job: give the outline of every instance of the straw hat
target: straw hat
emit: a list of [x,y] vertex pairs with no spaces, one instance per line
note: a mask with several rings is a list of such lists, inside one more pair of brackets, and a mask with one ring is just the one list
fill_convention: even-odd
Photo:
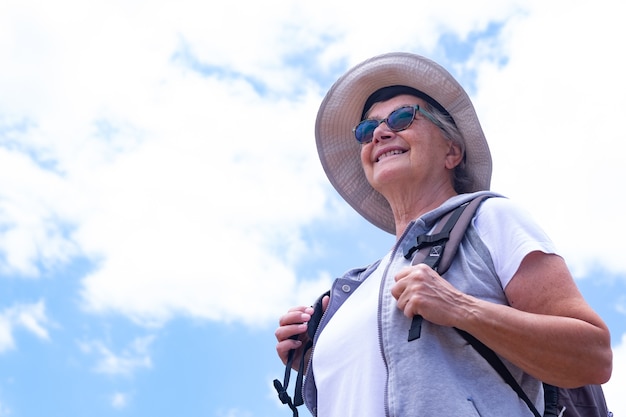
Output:
[[331,183],[343,198],[366,219],[378,227],[395,235],[395,222],[390,206],[384,197],[370,186],[364,174],[360,159],[360,144],[355,140],[352,128],[360,122],[364,104],[370,95],[381,88],[396,85],[408,86],[425,93],[439,103],[451,115],[465,140],[466,148],[466,169],[471,179],[470,192],[489,189],[492,167],[490,152],[476,113],[468,95],[461,86],[444,68],[432,61],[419,55],[407,53],[390,53],[371,58],[352,68],[336,81],[325,97],[318,112],[315,130],[318,153],[323,167]]

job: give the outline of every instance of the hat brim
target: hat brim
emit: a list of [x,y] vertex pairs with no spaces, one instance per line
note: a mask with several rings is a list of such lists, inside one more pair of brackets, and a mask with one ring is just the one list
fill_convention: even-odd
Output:
[[465,141],[466,151],[466,169],[470,178],[470,192],[490,189],[492,163],[489,148],[471,100],[460,84],[440,65],[419,55],[407,53],[391,53],[371,58],[352,68],[336,81],[324,98],[318,112],[315,129],[317,149],[323,167],[331,183],[342,197],[361,215],[376,226],[395,235],[395,222],[390,206],[384,197],[370,186],[364,174],[360,158],[361,145],[354,138],[352,128],[359,122],[364,103],[371,94],[381,88],[394,85],[409,86],[426,93],[444,107],[453,118]]

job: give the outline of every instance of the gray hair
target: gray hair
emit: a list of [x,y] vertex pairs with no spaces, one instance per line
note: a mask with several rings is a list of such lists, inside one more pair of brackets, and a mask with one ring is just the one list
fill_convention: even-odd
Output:
[[449,140],[460,148],[463,157],[460,163],[454,168],[453,175],[453,185],[456,192],[460,194],[470,192],[472,182],[466,168],[466,164],[465,141],[462,134],[451,117],[450,115],[445,114],[434,106],[427,102],[424,109],[430,113],[437,122],[435,124],[439,127],[443,134],[445,139]]

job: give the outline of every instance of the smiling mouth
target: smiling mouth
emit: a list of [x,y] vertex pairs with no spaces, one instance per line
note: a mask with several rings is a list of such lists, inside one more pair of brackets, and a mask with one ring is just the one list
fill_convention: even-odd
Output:
[[385,158],[395,155],[402,154],[406,152],[407,151],[399,150],[394,150],[390,151],[380,155],[376,161],[377,162],[379,162]]

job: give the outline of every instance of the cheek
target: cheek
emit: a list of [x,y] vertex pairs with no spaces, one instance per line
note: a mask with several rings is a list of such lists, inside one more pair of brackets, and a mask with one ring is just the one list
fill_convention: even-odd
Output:
[[369,146],[371,144],[367,144],[365,145],[360,145],[360,151],[359,156],[360,154],[361,163],[363,164],[365,163],[368,152]]
[[360,158],[362,167],[366,170],[368,169],[366,168],[372,165],[371,160],[371,149],[370,151],[371,145],[369,144],[365,144],[367,145],[361,145]]
[[369,145],[362,145],[360,155],[360,159],[362,168],[366,177],[370,182],[371,177],[372,169],[373,165],[371,161],[371,149],[370,151],[371,146]]

